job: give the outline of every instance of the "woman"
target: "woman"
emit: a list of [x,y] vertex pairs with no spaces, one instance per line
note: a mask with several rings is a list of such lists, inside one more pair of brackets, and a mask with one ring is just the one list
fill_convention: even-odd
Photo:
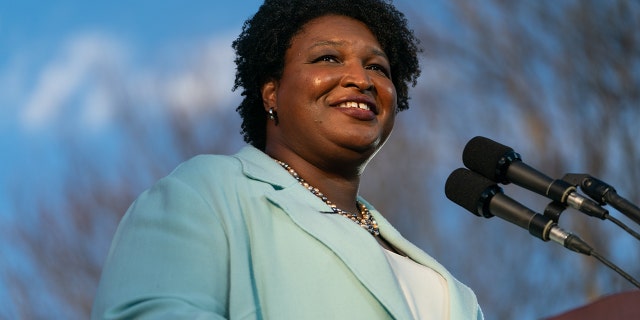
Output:
[[474,319],[483,317],[473,292],[453,278],[440,264],[406,240],[358,193],[359,179],[367,163],[382,146],[391,132],[397,112],[408,107],[408,84],[413,84],[419,73],[417,43],[404,18],[391,4],[376,0],[333,1],[267,0],[247,23],[233,45],[237,55],[236,88],[243,87],[244,100],[239,107],[245,140],[250,144],[234,156],[202,155],[187,161],[137,199],[122,220],[104,268],[92,318],[243,319]]

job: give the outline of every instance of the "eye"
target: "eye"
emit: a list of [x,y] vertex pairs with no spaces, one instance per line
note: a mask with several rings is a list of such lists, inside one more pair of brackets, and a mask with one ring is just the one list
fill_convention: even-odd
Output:
[[323,55],[313,60],[314,64],[316,62],[339,62],[338,58],[336,56],[330,55]]
[[386,77],[390,78],[390,74],[389,70],[385,67],[381,65],[377,64],[374,64],[367,66],[366,69],[378,72],[382,74]]

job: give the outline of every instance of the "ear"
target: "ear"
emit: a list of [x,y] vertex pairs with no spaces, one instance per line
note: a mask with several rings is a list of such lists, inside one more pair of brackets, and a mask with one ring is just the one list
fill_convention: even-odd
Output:
[[277,81],[273,79],[268,81],[262,86],[261,91],[264,109],[268,112],[268,110],[272,108],[277,111]]

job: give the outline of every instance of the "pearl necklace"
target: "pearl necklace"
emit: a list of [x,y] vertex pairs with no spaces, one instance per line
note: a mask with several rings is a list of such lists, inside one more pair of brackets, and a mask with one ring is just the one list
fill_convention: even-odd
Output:
[[363,203],[356,201],[361,218],[359,218],[357,213],[351,213],[339,208],[334,204],[318,189],[308,184],[303,178],[299,176],[297,172],[287,164],[279,160],[274,160],[286,170],[306,189],[319,198],[329,206],[333,212],[348,218],[362,227],[372,234],[374,236],[379,236],[380,234],[377,223],[370,213],[369,209]]

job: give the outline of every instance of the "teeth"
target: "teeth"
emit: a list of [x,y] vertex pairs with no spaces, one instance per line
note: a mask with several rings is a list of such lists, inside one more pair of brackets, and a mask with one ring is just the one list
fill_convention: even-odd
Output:
[[368,105],[364,103],[352,102],[345,102],[338,105],[338,107],[345,108],[358,108],[366,110],[370,110],[369,106]]

